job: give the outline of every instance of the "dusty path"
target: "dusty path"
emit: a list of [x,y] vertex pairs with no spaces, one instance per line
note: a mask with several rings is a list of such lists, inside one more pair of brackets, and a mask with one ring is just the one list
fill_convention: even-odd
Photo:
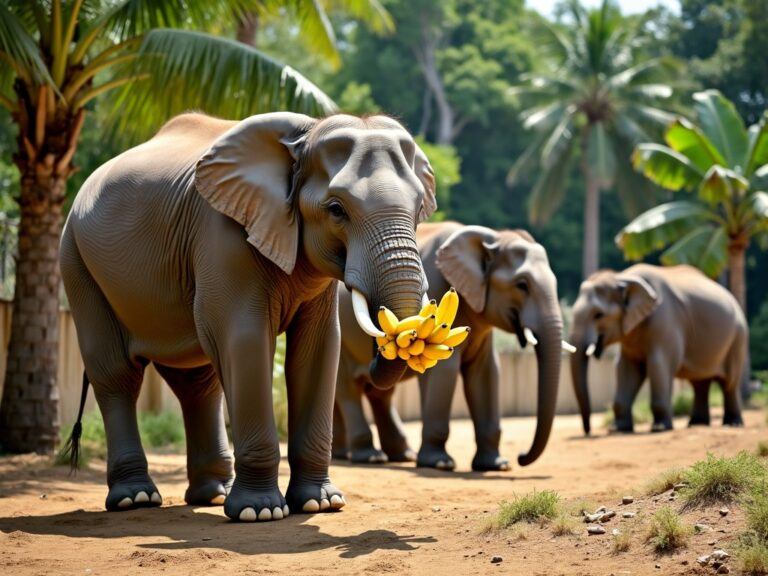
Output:
[[[7,574],[298,574],[487,574],[703,574],[693,560],[712,544],[695,538],[689,550],[671,557],[656,558],[643,546],[619,557],[610,553],[610,536],[588,537],[583,534],[553,538],[549,530],[533,527],[524,541],[507,534],[486,538],[479,529],[501,500],[536,489],[554,489],[567,498],[585,498],[600,502],[632,490],[657,472],[701,459],[708,451],[731,455],[742,449],[754,450],[758,441],[768,439],[764,412],[746,412],[747,427],[738,431],[717,426],[687,430],[683,419],[676,421],[676,431],[659,435],[606,436],[602,430],[592,439],[582,438],[577,417],[557,417],[552,439],[542,459],[526,469],[515,466],[510,473],[468,473],[474,439],[469,421],[454,422],[449,449],[457,461],[459,471],[453,474],[420,470],[408,465],[388,465],[376,468],[333,465],[332,480],[345,490],[349,504],[340,514],[294,515],[282,522],[243,525],[227,522],[221,508],[192,508],[184,505],[185,472],[183,456],[151,455],[149,468],[166,501],[161,509],[106,514],[102,509],[106,491],[103,464],[95,464],[72,480],[63,468],[52,468],[42,459],[28,456],[0,458],[0,573]],[[535,420],[529,418],[504,420],[504,454],[512,459],[531,439]],[[735,530],[738,513],[722,520],[722,539]],[[413,447],[418,447],[419,425],[407,425]],[[288,468],[283,460],[280,477],[281,487],[286,488]],[[489,558],[496,553],[504,557],[502,564],[492,565]]]

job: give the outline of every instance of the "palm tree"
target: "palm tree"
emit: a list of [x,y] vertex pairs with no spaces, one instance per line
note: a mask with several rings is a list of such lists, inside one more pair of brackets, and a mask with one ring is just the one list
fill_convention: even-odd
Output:
[[687,263],[696,266],[712,278],[719,276],[727,264],[729,288],[746,312],[745,253],[752,238],[761,235],[768,241],[768,185],[768,113],[756,124],[747,129],[733,104],[716,90],[694,93],[694,107],[698,125],[679,117],[668,127],[664,136],[667,145],[652,143],[639,144],[633,156],[634,166],[656,184],[672,191],[684,190],[696,193],[691,197],[662,204],[638,216],[617,235],[616,242],[627,258],[636,260],[669,245],[661,257],[662,263],[669,265]]
[[[86,114],[95,99],[119,88],[120,127],[154,129],[171,114],[193,107],[218,115],[237,118],[264,111],[286,109],[319,115],[334,110],[334,104],[320,89],[295,70],[242,43],[179,27],[207,28],[221,22],[232,22],[246,10],[274,7],[278,0],[0,0],[0,105],[8,109],[18,129],[18,147],[13,159],[21,175],[19,242],[12,326],[0,417],[0,446],[4,451],[52,451],[58,439],[57,392],[59,277],[57,258],[67,180],[76,169],[73,160]],[[326,2],[286,0],[288,12],[311,3],[315,12],[306,11],[305,22],[327,24]],[[345,0],[359,8],[376,0]]]
[[572,22],[565,30],[544,24],[554,56],[548,73],[529,75],[514,92],[532,104],[520,114],[524,127],[536,131],[535,139],[511,168],[507,184],[513,185],[530,172],[539,172],[529,200],[529,218],[533,224],[544,223],[557,209],[564,198],[573,160],[578,153],[580,167],[585,186],[583,253],[583,276],[587,277],[598,268],[600,192],[616,185],[626,212],[635,214],[645,207],[650,193],[650,185],[632,171],[629,159],[635,144],[648,139],[647,127],[669,122],[673,117],[658,106],[659,101],[670,97],[674,91],[667,81],[675,63],[666,59],[639,59],[637,36],[638,21],[624,18],[611,0],[604,0],[601,7],[587,11],[575,0],[565,6]]

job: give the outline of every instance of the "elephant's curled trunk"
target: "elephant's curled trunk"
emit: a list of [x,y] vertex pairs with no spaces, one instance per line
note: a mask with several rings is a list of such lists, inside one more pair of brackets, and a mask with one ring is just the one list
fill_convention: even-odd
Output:
[[538,342],[535,348],[538,366],[538,387],[537,424],[533,442],[528,452],[520,454],[518,458],[519,465],[526,466],[534,462],[544,451],[550,434],[555,413],[560,373],[562,330],[562,320],[559,314],[553,314],[542,322],[540,333],[536,334]]

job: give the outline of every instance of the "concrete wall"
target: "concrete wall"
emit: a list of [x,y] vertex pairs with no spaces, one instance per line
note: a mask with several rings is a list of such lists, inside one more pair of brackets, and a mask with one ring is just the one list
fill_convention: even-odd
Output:
[[[501,368],[500,404],[503,416],[535,415],[537,394],[536,385],[537,370],[535,354],[528,350],[507,352],[500,355]],[[60,311],[60,358],[58,378],[60,390],[60,421],[64,426],[75,419],[80,396],[83,366],[79,351],[74,324],[68,311]],[[590,362],[591,399],[594,410],[601,411],[610,405],[615,384],[614,355],[610,349],[601,360]],[[169,409],[179,410],[178,402],[151,365],[147,371],[139,400],[139,409],[157,411]],[[414,379],[399,385],[396,396],[396,404],[403,420],[418,419],[420,414],[418,385]],[[576,413],[578,409],[572,387],[567,357],[564,356],[561,371],[561,378],[557,409],[558,414]],[[10,303],[0,301],[0,380],[5,372],[7,343],[10,333]],[[469,416],[461,382],[456,385],[452,413],[454,417],[465,417]],[[96,408],[92,392],[88,397],[87,410]]]

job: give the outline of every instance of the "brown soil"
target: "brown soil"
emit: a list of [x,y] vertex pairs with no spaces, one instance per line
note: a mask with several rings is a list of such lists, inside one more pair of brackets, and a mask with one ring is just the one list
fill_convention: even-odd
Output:
[[[150,470],[164,497],[163,508],[110,514],[102,510],[106,489],[103,464],[95,463],[72,479],[64,468],[52,468],[46,459],[30,456],[0,458],[0,573],[11,574],[312,574],[473,574],[578,575],[713,574],[714,570],[697,566],[696,557],[718,547],[731,548],[744,520],[737,508],[722,518],[715,508],[685,513],[685,521],[709,523],[713,531],[693,536],[687,549],[658,557],[644,541],[642,526],[636,526],[629,552],[613,553],[611,529],[630,527],[662,505],[680,506],[665,495],[655,499],[643,496],[639,487],[657,473],[671,467],[688,465],[710,452],[731,455],[741,450],[754,450],[759,440],[768,438],[764,412],[746,412],[746,428],[737,430],[720,427],[685,429],[685,420],[677,420],[675,432],[660,434],[610,435],[600,432],[590,440],[582,437],[577,417],[559,417],[545,455],[528,469],[515,466],[511,472],[479,474],[468,471],[473,449],[472,425],[467,421],[454,421],[449,449],[459,465],[455,473],[416,469],[412,465],[358,466],[334,464],[330,477],[345,491],[349,504],[340,514],[292,515],[285,521],[262,524],[238,524],[227,521],[221,508],[192,508],[184,505],[185,471],[183,455],[150,455]],[[588,537],[584,523],[574,523],[576,534],[554,537],[551,527],[534,525],[487,535],[481,530],[502,500],[534,490],[554,489],[570,502],[582,499],[614,508],[620,514],[606,524],[607,534]],[[533,418],[505,419],[503,452],[509,457],[526,448],[535,427]],[[418,446],[419,424],[407,425],[412,445]],[[288,463],[282,461],[280,479],[283,490],[288,480]],[[623,510],[637,510],[640,520],[620,519]],[[633,494],[637,502],[628,506],[619,505],[622,494]],[[502,556],[502,563],[491,564],[494,555]]]

